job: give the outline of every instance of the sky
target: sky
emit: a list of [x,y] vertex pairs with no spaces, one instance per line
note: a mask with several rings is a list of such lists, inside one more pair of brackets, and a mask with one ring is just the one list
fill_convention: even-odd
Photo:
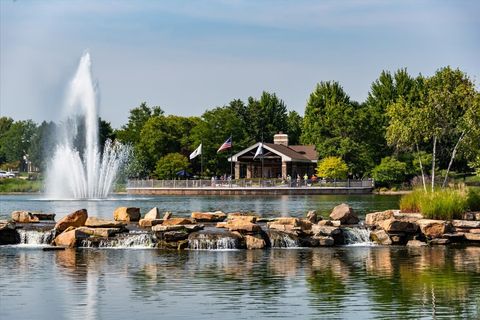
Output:
[[161,106],[167,114],[198,116],[208,109],[228,104],[232,99],[240,98],[245,101],[249,96],[259,97],[263,91],[273,92],[286,103],[288,109],[303,114],[308,96],[320,81],[338,81],[351,98],[360,102],[366,99],[371,85],[383,70],[393,71],[404,67],[413,75],[431,75],[438,69],[448,65],[465,71],[479,87],[480,75],[480,1],[390,0],[360,0],[288,1],[281,0],[249,1],[233,0],[197,1],[50,1],[0,0],[0,114],[19,120],[32,119],[37,122],[48,120],[58,121],[65,103],[66,90],[84,51],[91,53],[93,74],[97,85],[101,117],[117,128],[128,121],[129,110],[144,101],[151,106]]

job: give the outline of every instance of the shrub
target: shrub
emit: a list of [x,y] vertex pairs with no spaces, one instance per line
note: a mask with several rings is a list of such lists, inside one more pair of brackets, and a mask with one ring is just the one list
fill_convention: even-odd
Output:
[[326,157],[320,161],[317,167],[317,176],[328,179],[346,179],[348,171],[348,167],[346,163],[339,157]]
[[381,163],[372,170],[372,175],[378,185],[390,186],[395,183],[399,183],[404,181],[406,177],[406,171],[407,167],[406,163],[399,161],[392,157],[386,157],[381,160]]
[[467,205],[470,211],[480,211],[480,189],[478,188],[469,187],[468,189],[467,198]]
[[456,219],[460,219],[462,215],[468,207],[466,193],[461,190],[455,189],[447,189],[437,190],[433,192],[425,192],[420,189],[413,190],[413,192],[402,197],[400,201],[400,209],[405,212],[420,212],[424,217],[434,219],[443,219],[447,220]]

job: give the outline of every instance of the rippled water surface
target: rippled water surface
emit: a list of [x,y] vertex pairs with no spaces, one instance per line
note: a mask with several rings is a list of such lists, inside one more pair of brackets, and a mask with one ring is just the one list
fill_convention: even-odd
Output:
[[82,208],[86,208],[90,215],[108,218],[112,218],[114,209],[119,206],[132,206],[141,208],[141,212],[145,213],[153,207],[157,207],[163,211],[170,211],[179,216],[188,215],[193,211],[208,211],[221,210],[225,212],[245,211],[254,212],[266,217],[287,216],[304,216],[308,210],[317,210],[325,214],[329,213],[333,207],[343,202],[349,203],[362,217],[366,212],[397,208],[399,196],[375,195],[370,195],[349,195],[271,196],[267,197],[263,196],[143,196],[115,195],[108,199],[90,200],[57,200],[47,199],[39,195],[0,195],[0,218],[7,218],[13,210],[24,210],[54,212],[60,218],[73,211]]
[[0,319],[232,319],[277,318],[287,319],[348,318],[354,319],[373,318],[389,319],[396,318],[463,318],[478,319],[480,315],[480,247],[456,248],[351,247],[285,250],[231,251],[199,251],[169,252],[154,250],[74,249],[63,251],[45,252],[37,248],[0,247]]

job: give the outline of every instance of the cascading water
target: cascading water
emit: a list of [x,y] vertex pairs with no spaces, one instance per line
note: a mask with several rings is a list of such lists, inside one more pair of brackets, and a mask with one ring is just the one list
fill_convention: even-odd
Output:
[[[57,146],[52,159],[48,167],[46,183],[46,193],[51,197],[68,199],[73,198],[81,199],[88,198],[104,198],[110,193],[119,168],[126,159],[127,151],[120,143],[107,141],[101,156],[99,145],[98,113],[96,101],[96,91],[92,80],[90,55],[86,52],[82,57],[75,75],[71,83],[67,98],[67,120],[62,127],[61,133],[57,135]],[[83,139],[85,147],[81,154],[75,147],[74,142],[77,138],[79,123],[79,119],[83,119],[85,130]]]
[[126,248],[151,248],[155,247],[155,240],[150,233],[139,233],[131,232],[126,234],[118,235],[112,238],[91,238],[81,241],[81,247],[90,248],[119,248],[117,249]]
[[52,242],[54,238],[55,232],[53,229],[48,231],[26,230],[18,229],[17,231],[19,235],[20,242],[18,243],[21,245],[32,245],[36,246],[41,245],[48,245]]
[[348,228],[343,228],[343,233],[346,245],[360,245],[358,246],[367,245],[373,245],[373,242],[371,242],[370,237],[370,230],[366,228],[350,228],[346,227]]

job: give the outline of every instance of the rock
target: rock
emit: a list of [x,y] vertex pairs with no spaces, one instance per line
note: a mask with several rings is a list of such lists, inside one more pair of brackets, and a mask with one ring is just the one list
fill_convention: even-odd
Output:
[[262,230],[260,226],[256,224],[247,221],[239,220],[232,220],[227,222],[226,227],[230,231],[237,231],[241,233],[252,233],[259,232]]
[[165,211],[163,218],[161,219],[166,220],[167,220],[171,218],[172,217],[172,213],[167,211],[166,213]]
[[185,229],[189,232],[195,232],[201,230],[205,229],[204,228],[204,225],[200,224],[193,224],[189,225],[184,225]]
[[341,225],[341,221],[331,221],[332,226],[336,227],[340,227]]
[[140,209],[135,207],[119,207],[117,208],[116,208],[113,214],[114,218],[114,220],[118,221],[135,222],[139,221],[140,217]]
[[13,211],[11,214],[12,220],[19,223],[34,223],[39,222],[39,218],[33,215],[34,214],[28,211]]
[[156,219],[152,220],[140,219],[139,222],[139,226],[144,228],[151,227],[157,225],[162,224],[164,220],[162,219]]
[[147,214],[146,213],[143,219],[146,220],[154,220],[161,219],[160,214],[160,213],[157,207],[153,207]]
[[480,212],[475,212],[473,213],[476,221],[480,221]]
[[187,239],[189,235],[189,233],[183,227],[183,230],[179,230],[163,232],[159,233],[156,234],[157,238],[157,239],[162,240],[168,242],[175,242]]
[[[310,221],[302,219],[289,217],[281,217],[283,218],[278,218],[271,222],[267,223],[268,228],[282,231],[283,230],[285,231],[291,229],[296,228],[300,231],[304,231],[305,232],[312,229],[312,224]],[[289,227],[281,227],[282,225],[285,226],[291,226]]]
[[218,212],[192,212],[191,217],[197,221],[202,222],[219,222],[224,220],[227,216],[226,214],[220,211],[216,211]]
[[191,224],[195,224],[195,222],[193,219],[183,218],[170,218],[168,219],[163,221],[162,224],[163,225],[182,225]]
[[0,221],[0,245],[3,245],[16,244],[20,242],[20,238],[18,232],[17,234],[15,222],[13,222],[2,220],[4,221]]
[[315,236],[331,236],[340,234],[343,231],[338,227],[328,226],[324,226],[316,224],[318,225],[312,225],[312,231]]
[[333,208],[332,213],[331,212],[330,217],[332,220],[336,220],[341,222],[341,224],[356,224],[360,221],[359,220],[358,216],[356,215],[351,207],[344,203],[343,203]]
[[71,229],[67,230],[66,230],[60,234],[54,239],[53,244],[56,246],[61,246],[73,248],[74,247],[78,245],[81,240],[88,239],[89,235],[76,229],[71,230]]
[[392,241],[389,236],[386,232],[385,230],[374,230],[376,231],[372,231],[370,235],[372,241],[379,244],[384,245],[391,245],[392,243]]
[[452,242],[461,242],[465,240],[464,233],[460,233],[456,232],[457,233],[447,233],[443,235],[443,238],[449,239],[451,243]]
[[91,236],[100,237],[109,237],[114,235],[120,232],[122,230],[119,228],[96,228],[84,227],[80,227],[75,230],[82,232]]
[[401,233],[400,234],[396,234],[390,235],[390,238],[393,244],[405,244],[406,240],[406,235]]
[[219,231],[203,231],[191,233],[188,238],[189,242],[189,249],[199,250],[231,249],[238,249],[245,248],[245,244],[242,236],[236,233],[232,232],[227,232],[223,230]]
[[418,230],[418,225],[414,223],[406,221],[398,220],[394,218],[389,218],[391,219],[384,220],[379,222],[378,225],[380,227],[389,233],[393,232],[397,232],[414,233]]
[[41,221],[55,221],[55,217],[56,215],[55,213],[51,213],[35,212],[30,212]]
[[378,224],[381,221],[387,220],[388,219],[393,218],[394,214],[393,210],[388,210],[384,211],[371,213],[368,213],[365,218],[365,225],[373,226]]
[[408,247],[422,247],[427,246],[427,243],[417,240],[409,240],[406,245]]
[[227,222],[219,222],[216,224],[216,228],[227,228]]
[[[317,225],[324,226],[333,226],[333,224],[331,220],[322,220],[318,222]],[[313,226],[312,227],[313,229]]]
[[247,213],[229,213],[227,217],[228,220],[242,220],[247,222],[256,223],[258,219],[259,218],[255,215]]
[[69,227],[73,227],[78,228],[76,227],[84,226],[88,217],[88,214],[86,209],[80,209],[66,216],[61,219],[56,223],[55,228],[58,232],[62,232],[65,230]]
[[275,230],[279,231],[293,234],[297,235],[301,232],[301,228],[293,225],[282,224],[278,224],[274,222],[271,222],[267,224],[269,230]]
[[480,234],[480,229],[470,229],[469,232],[472,233],[476,234]]
[[317,213],[316,210],[310,210],[312,211],[308,211],[307,216],[306,215],[307,220],[311,222],[313,224],[317,223],[318,219]]
[[423,219],[423,215],[419,213],[408,213],[398,212],[397,210],[393,210],[394,214],[394,217],[399,220],[409,221],[410,222],[414,222],[420,219]]
[[471,241],[480,241],[480,234],[472,233],[465,233],[464,236],[466,240]]
[[121,228],[126,226],[126,223],[121,221],[108,220],[102,219],[95,217],[88,217],[85,223],[86,228],[87,227],[98,228]]
[[265,248],[266,244],[265,240],[264,239],[260,237],[256,237],[251,235],[245,235],[246,248],[250,250],[253,249],[261,249]]
[[173,231],[184,230],[186,226],[182,225],[160,225],[160,224],[152,227],[152,231],[157,232],[164,232]]
[[456,228],[480,228],[480,221],[476,221],[458,220],[452,220],[452,225]]
[[314,236],[313,238],[317,240],[319,246],[333,246],[334,244],[334,240],[332,237],[328,236]]
[[462,215],[462,220],[476,221],[475,216],[473,212],[467,212]]
[[431,238],[438,238],[442,237],[443,234],[449,231],[449,225],[446,221],[442,220],[422,219],[420,219],[415,222],[419,225],[421,231],[426,237]]
[[432,239],[429,243],[431,245],[446,245],[450,243],[450,240],[449,239],[445,239],[435,238],[436,239]]

